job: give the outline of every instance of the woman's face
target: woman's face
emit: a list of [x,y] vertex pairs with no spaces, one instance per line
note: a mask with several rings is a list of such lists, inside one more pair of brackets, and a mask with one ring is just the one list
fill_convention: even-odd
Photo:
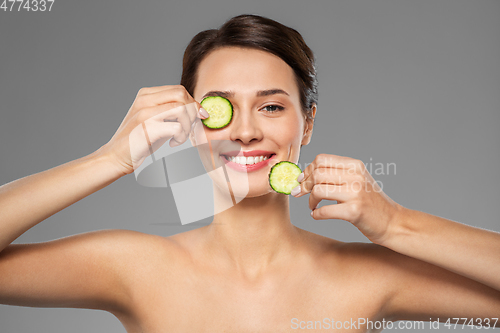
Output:
[[[213,158],[216,166],[226,163],[226,168],[233,190],[246,197],[259,196],[273,191],[268,182],[268,175],[272,166],[280,161],[298,162],[301,145],[308,144],[312,130],[312,122],[306,122],[301,110],[299,90],[295,80],[293,69],[280,58],[268,52],[248,48],[224,47],[211,52],[199,65],[196,85],[193,98],[199,102],[208,95],[218,95],[228,98],[233,106],[233,119],[229,125],[220,129],[210,129],[198,122],[190,136],[193,145],[199,145],[208,141],[212,143],[209,155],[200,150],[201,158],[205,153],[205,160]],[[270,158],[253,167],[247,164],[252,162],[246,160],[247,166],[241,167],[241,157],[238,165],[230,164],[223,155],[231,151],[240,155],[249,155],[253,153],[264,157],[272,154]],[[222,177],[214,182],[224,181]]]

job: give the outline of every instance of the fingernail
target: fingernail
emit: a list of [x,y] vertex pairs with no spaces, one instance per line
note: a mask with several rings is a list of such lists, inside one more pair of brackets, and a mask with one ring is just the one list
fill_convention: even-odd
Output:
[[204,108],[200,107],[199,112],[201,116],[205,119],[209,117],[209,114],[208,113]]
[[298,186],[292,189],[291,194],[291,195],[295,196],[299,194],[301,191],[301,187],[299,184]]
[[314,209],[317,209],[319,205],[319,203],[318,203]]
[[311,211],[310,215],[311,215],[312,218],[313,216],[313,212],[315,211]]
[[297,177],[297,181],[300,183],[304,178],[304,173],[303,172]]

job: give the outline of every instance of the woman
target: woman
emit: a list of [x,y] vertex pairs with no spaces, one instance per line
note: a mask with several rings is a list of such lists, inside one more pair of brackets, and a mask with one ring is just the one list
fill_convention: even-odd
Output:
[[[298,162],[301,147],[310,143],[317,106],[316,80],[313,54],[296,31],[269,19],[253,15],[241,15],[231,19],[218,30],[204,31],[194,37],[185,52],[181,85],[142,88],[112,139],[92,154],[43,172],[14,181],[0,187],[0,303],[25,306],[103,309],[114,314],[129,332],[283,332],[300,329],[364,331],[382,329],[381,324],[402,319],[445,322],[449,318],[465,318],[482,327],[500,325],[495,319],[500,313],[500,234],[472,227],[401,206],[386,196],[374,182],[361,161],[331,154],[319,154],[298,179],[302,184],[292,192],[297,196],[308,195],[313,219],[343,219],[352,223],[374,243],[344,243],[299,229],[290,222],[289,197],[272,191],[266,181],[271,165],[282,160]],[[242,151],[271,156],[265,167],[244,173],[228,168],[229,177],[238,180],[247,177],[249,186],[242,201],[233,207],[216,214],[211,225],[165,238],[126,230],[102,230],[35,244],[9,244],[20,235],[41,221],[88,195],[133,172],[151,152],[170,139],[171,147],[191,139],[192,145],[219,140],[237,144]],[[207,95],[219,95],[229,98],[235,109],[233,121],[222,129],[205,129],[198,119],[208,116],[198,103]],[[150,145],[143,146],[133,135],[135,128],[145,128]],[[221,160],[228,151],[213,149],[212,158]],[[214,185],[215,205],[225,199]],[[317,207],[320,200],[331,200],[339,203]]]

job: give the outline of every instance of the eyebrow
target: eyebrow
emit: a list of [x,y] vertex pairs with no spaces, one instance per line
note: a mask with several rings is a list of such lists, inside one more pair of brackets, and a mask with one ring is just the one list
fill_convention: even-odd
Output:
[[[259,97],[268,96],[278,94],[283,94],[289,96],[289,94],[285,91],[281,89],[269,89],[267,90],[263,90],[257,91],[256,96]],[[226,98],[234,97],[235,93],[232,91],[209,91],[201,98],[204,99],[205,97],[216,96],[220,96]]]

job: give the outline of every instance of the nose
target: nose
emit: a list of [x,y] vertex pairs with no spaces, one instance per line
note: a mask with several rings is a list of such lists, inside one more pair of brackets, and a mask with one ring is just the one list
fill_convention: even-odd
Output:
[[261,141],[263,135],[261,127],[256,116],[251,110],[247,110],[239,109],[234,112],[232,122],[229,126],[230,132],[230,139],[233,141],[240,141],[241,144],[248,145],[252,143]]

